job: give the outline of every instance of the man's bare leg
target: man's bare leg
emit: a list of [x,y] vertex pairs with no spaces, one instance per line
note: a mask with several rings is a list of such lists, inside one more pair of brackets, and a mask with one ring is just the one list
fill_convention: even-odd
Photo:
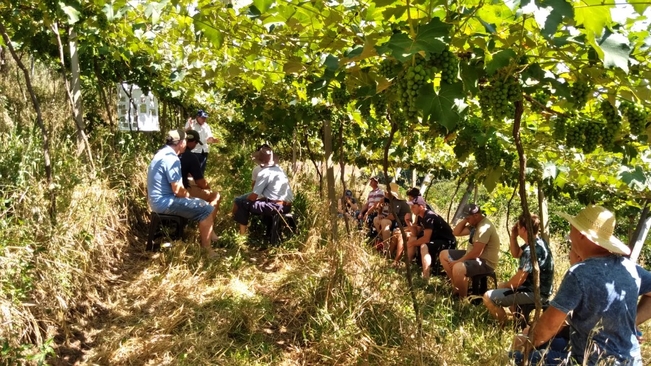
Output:
[[452,282],[454,290],[458,294],[460,298],[465,298],[467,295],[468,286],[466,276],[466,271],[465,264],[460,262],[455,264],[452,270]]
[[239,230],[241,235],[246,235],[247,231],[247,225],[245,225],[239,224]]
[[217,212],[214,208],[212,212],[207,218],[199,222],[199,226],[201,246],[207,253],[208,257],[213,257],[215,254],[212,248],[211,243],[211,239],[213,234],[213,225],[215,216]]
[[491,300],[489,296],[489,292],[486,292],[483,296],[483,303],[487,308],[490,314],[498,320],[501,325],[505,324],[507,318],[506,311],[502,307],[498,306]]
[[447,250],[442,250],[439,255],[439,260],[448,278],[452,279],[452,270],[449,259],[449,251]]
[[421,257],[422,261],[422,273],[423,279],[429,279],[430,275],[430,271],[432,260],[431,256],[429,252],[428,247],[426,244],[422,244],[420,248]]

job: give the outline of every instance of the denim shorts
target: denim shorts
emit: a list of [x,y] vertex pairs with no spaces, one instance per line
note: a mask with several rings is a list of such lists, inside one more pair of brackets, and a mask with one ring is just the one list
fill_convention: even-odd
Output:
[[162,212],[158,213],[180,216],[195,221],[200,222],[209,217],[214,209],[209,203],[204,200],[197,198],[181,198],[175,197],[171,205]]

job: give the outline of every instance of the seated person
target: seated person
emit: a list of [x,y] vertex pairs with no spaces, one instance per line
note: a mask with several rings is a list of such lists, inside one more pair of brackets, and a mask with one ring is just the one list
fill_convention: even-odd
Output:
[[368,194],[367,201],[360,212],[357,217],[361,222],[365,221],[369,223],[369,228],[373,227],[372,226],[373,220],[377,214],[376,205],[384,199],[384,192],[380,189],[378,184],[379,182],[377,177],[371,177],[369,180],[369,184],[372,189]]
[[[528,243],[528,234],[526,228],[526,219],[524,215],[520,215],[517,222],[511,229],[510,250],[514,258],[519,258],[519,267],[515,275],[507,282],[498,284],[497,289],[488,291],[483,295],[483,302],[493,316],[503,325],[506,320],[506,313],[503,308],[517,305],[534,304],[533,268],[530,247]],[[531,215],[532,230],[536,238],[536,256],[539,267],[540,293],[543,302],[546,302],[552,291],[554,268],[553,257],[548,245],[542,238],[538,236],[540,221],[537,215]],[[524,245],[518,247],[517,236],[523,239]]]
[[[221,198],[218,192],[213,192],[203,175],[200,162],[196,155],[191,151],[199,144],[203,144],[200,140],[199,133],[193,129],[186,132],[186,138],[187,148],[180,156],[182,177],[184,188],[189,192],[190,196],[200,198],[208,202],[217,209]],[[192,177],[192,181],[190,181],[189,177]]]
[[358,209],[357,200],[353,196],[353,192],[350,190],[346,190],[343,197],[338,199],[338,213],[340,217],[345,217],[349,219],[352,218],[357,218],[357,214],[359,213]]
[[471,228],[475,228],[472,240],[469,244],[469,250],[443,250],[440,254],[439,259],[447,275],[452,280],[453,292],[461,298],[466,298],[468,289],[467,277],[472,277],[479,275],[493,273],[499,261],[500,241],[496,228],[490,220],[482,214],[480,206],[473,204],[469,204],[464,207],[463,212],[465,218],[456,225],[453,231],[455,236],[465,236],[471,234]]
[[[399,226],[398,222],[400,222],[401,226],[406,227],[407,223],[411,221],[411,213],[410,208],[406,201],[399,196],[399,186],[395,183],[390,183],[391,189],[391,194],[387,191],[381,203],[381,211],[374,220],[374,225],[379,234],[382,239],[383,248],[390,245],[389,241],[392,241],[390,248],[391,251],[395,250],[396,244],[392,243],[398,239],[392,240],[392,234]],[[392,206],[395,216],[391,212],[390,206]]]
[[410,261],[418,254],[422,268],[422,275],[423,279],[429,279],[432,260],[432,255],[435,255],[445,249],[456,248],[456,239],[449,224],[439,215],[432,211],[427,209],[425,201],[420,196],[412,201],[411,211],[417,221],[413,228],[416,235],[412,235],[408,238],[407,245],[407,250],[408,260]]
[[179,129],[168,132],[165,145],[155,155],[148,168],[147,179],[148,202],[154,212],[162,214],[175,215],[199,222],[201,246],[209,257],[216,256],[211,246],[211,239],[216,241],[216,236],[213,232],[213,223],[217,210],[207,202],[199,198],[193,198],[183,186],[181,165],[178,155],[184,152],[186,148],[185,132]]
[[[616,216],[603,207],[590,205],[574,216],[558,213],[570,223],[571,251],[577,262],[570,267],[549,306],[528,333],[520,335],[515,339],[514,347],[533,346],[535,350],[529,354],[532,364],[559,365],[563,364],[594,365],[643,365],[636,327],[651,318],[651,273],[624,256],[630,255],[630,248],[614,236]],[[567,320],[570,328],[569,349],[547,349],[543,346],[556,335]],[[515,352],[516,359],[522,362],[522,353]]]
[[[275,164],[273,157],[273,151],[269,148],[262,148],[260,152],[261,167],[263,168],[259,173],[252,192],[245,201],[235,201],[235,207],[234,220],[239,224],[240,234],[245,235],[251,213],[265,216],[272,216],[278,213],[286,214],[290,212],[292,203],[294,196],[285,173],[279,166]],[[257,198],[264,195],[264,199]]]
[[[261,149],[266,148],[272,149],[268,144],[261,144],[255,152],[251,154],[251,158],[255,164],[252,170],[251,185],[251,189],[253,189],[258,175],[262,168],[261,164],[262,164],[260,153]],[[241,201],[243,202],[247,200],[249,195],[253,192],[250,191],[235,198],[232,209],[232,214],[234,215],[236,208],[236,201]],[[263,199],[264,197],[262,196],[257,199]],[[278,163],[275,159],[274,164]]]

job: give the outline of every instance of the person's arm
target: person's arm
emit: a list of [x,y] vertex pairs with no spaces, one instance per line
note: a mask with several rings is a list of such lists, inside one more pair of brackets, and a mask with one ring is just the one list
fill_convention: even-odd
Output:
[[522,250],[519,245],[517,240],[518,236],[518,224],[516,223],[512,228],[510,237],[509,248],[510,252],[514,258],[519,258],[522,254]]
[[186,132],[192,129],[192,117],[189,117],[187,121],[186,122],[184,129]]
[[453,230],[453,234],[456,236],[465,236],[470,234],[470,230],[468,226],[468,222],[465,218],[459,222],[455,227]]
[[549,341],[551,338],[555,336],[562,327],[567,316],[567,314],[558,309],[553,306],[549,306],[543,313],[539,320],[537,321],[532,333],[528,335],[534,348],[538,347]]
[[528,275],[528,272],[525,271],[521,269],[516,272],[516,273],[509,281],[498,284],[498,288],[510,288],[515,290],[525,282]]
[[638,304],[637,308],[636,325],[639,325],[651,318],[651,293],[647,293],[642,295],[642,297]]
[[408,242],[408,246],[411,247],[419,247],[424,244],[427,244],[430,240],[432,233],[432,229],[424,229],[423,231],[423,235],[419,238],[411,242]]
[[213,143],[217,143],[218,141],[213,135],[210,126],[206,123],[204,123],[204,129],[206,130],[207,134],[206,142],[211,144]]
[[251,195],[250,193],[248,197],[247,195],[247,199],[250,201],[256,201],[258,197],[259,196],[255,193],[251,193]]
[[350,206],[353,211],[357,211],[358,210],[358,206],[356,200],[352,199],[351,202],[351,206]]
[[184,187],[182,181],[177,181],[179,182],[172,182],[170,183],[172,191],[173,191],[175,196],[181,198],[189,198],[190,196],[188,192]]
[[210,187],[206,180],[202,178],[202,179],[195,180],[195,184],[200,188],[206,190],[210,190]]
[[481,256],[486,245],[485,243],[478,242],[474,242],[472,246],[471,250],[466,252],[461,258],[455,261],[450,262],[452,266],[453,265],[458,262],[463,262],[467,260],[470,260],[478,258]]
[[343,214],[344,213],[342,201],[342,198],[340,198],[338,199],[337,210],[339,214]]

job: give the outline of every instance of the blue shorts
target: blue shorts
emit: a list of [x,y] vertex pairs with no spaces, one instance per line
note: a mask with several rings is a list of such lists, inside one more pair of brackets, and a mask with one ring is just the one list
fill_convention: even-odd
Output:
[[207,202],[198,198],[181,198],[175,197],[171,205],[162,212],[158,213],[179,216],[195,221],[200,222],[209,217],[215,208]]

